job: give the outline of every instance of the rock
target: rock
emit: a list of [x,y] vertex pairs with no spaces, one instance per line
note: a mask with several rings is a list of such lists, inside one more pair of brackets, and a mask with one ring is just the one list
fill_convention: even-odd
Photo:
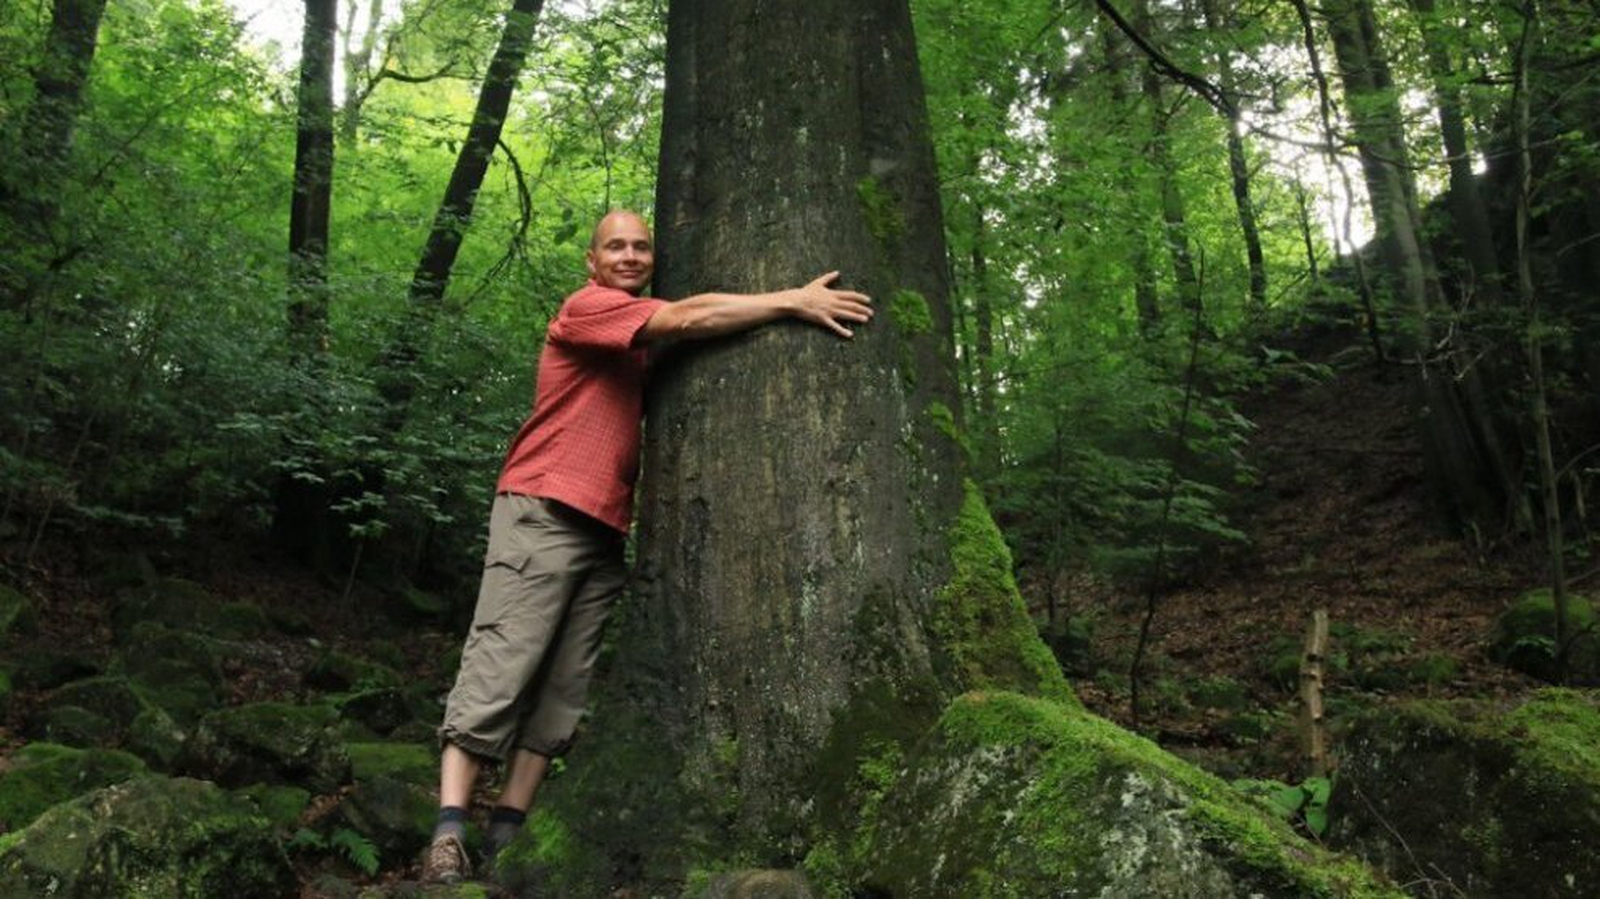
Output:
[[[1538,589],[1525,594],[1497,619],[1490,641],[1489,656],[1514,669],[1549,682],[1556,681],[1554,632],[1555,628],[1554,602],[1549,589]],[[1587,598],[1571,594],[1568,598],[1569,633],[1579,635],[1572,639],[1568,652],[1569,675],[1573,684],[1600,685],[1600,629],[1596,629],[1593,607]]]
[[1496,703],[1465,701],[1415,701],[1374,710],[1355,718],[1340,745],[1341,766],[1330,803],[1330,842],[1353,850],[1405,881],[1449,881],[1451,895],[1574,897],[1600,894],[1600,855],[1594,852],[1594,835],[1600,832],[1600,694],[1547,688],[1513,709]]
[[86,710],[112,723],[117,741],[147,704],[127,679],[116,675],[104,675],[79,680],[60,686],[48,697],[51,707],[75,706]]
[[141,623],[156,623],[176,630],[196,631],[227,639],[254,639],[271,633],[274,629],[269,616],[258,607],[248,602],[222,600],[198,584],[181,578],[159,578],[144,589],[134,591],[120,600],[113,608],[111,616],[112,627],[120,642],[131,642],[136,627]]
[[55,895],[75,897],[117,896],[132,899],[172,899],[176,897],[277,898],[295,894],[295,879],[270,824],[244,803],[211,784],[193,780],[144,777],[98,791],[48,811],[0,850],[0,897]]
[[140,712],[129,726],[123,748],[141,758],[154,769],[165,772],[173,770],[181,756],[187,733],[162,707],[150,705]]
[[21,663],[15,673],[16,686],[40,690],[48,690],[75,680],[99,674],[103,671],[103,667],[93,659],[78,652],[36,648],[23,656]]
[[32,633],[35,628],[35,622],[33,605],[29,599],[19,591],[8,586],[0,585],[0,638],[13,633]]
[[329,698],[342,717],[356,721],[380,735],[389,733],[413,718],[405,693],[397,688],[377,688]]
[[398,688],[404,682],[399,674],[389,667],[362,659],[344,652],[330,649],[317,659],[304,675],[304,682],[309,687],[322,690],[341,691],[365,690],[375,688]]
[[138,758],[120,751],[94,749],[84,750],[52,743],[36,742],[24,746],[10,756],[10,768],[0,775],[0,831],[18,830],[29,824],[46,809],[95,789],[123,781],[143,773],[144,765]]
[[438,812],[438,800],[432,792],[414,783],[383,775],[360,778],[339,807],[340,818],[352,829],[373,841],[385,865],[402,863],[414,857],[428,844]]
[[702,892],[692,893],[686,891],[686,895],[695,895],[702,899],[814,899],[818,895],[801,872],[793,870],[777,870],[767,869],[725,872],[712,876]]
[[[864,779],[884,785],[869,796],[862,827],[842,865],[849,882],[874,895],[1028,896],[1069,895],[1197,897],[1401,896],[1365,867],[1317,848],[1217,778],[1191,767],[1145,740],[1069,705],[998,692],[966,694],[949,705],[930,737],[901,770],[894,757],[862,770]],[[827,873],[826,850],[807,860],[807,869]]]
[[200,719],[179,763],[181,770],[212,779],[226,786],[239,787],[258,782],[302,784],[319,793],[330,793],[347,780],[351,765],[343,747],[331,733],[338,719],[331,708],[316,706],[298,706],[281,703],[259,703],[215,711]]
[[46,713],[42,726],[36,730],[37,735],[50,742],[77,747],[115,748],[121,743],[121,734],[116,724],[102,716],[76,705],[52,705]]
[[305,789],[293,786],[272,784],[255,784],[233,792],[246,800],[265,818],[282,832],[288,833],[296,828],[311,799],[311,793]]
[[346,747],[354,777],[359,780],[382,776],[389,777],[424,786],[435,786],[439,776],[438,753],[427,745],[376,742],[372,743],[349,743]]
[[128,642],[119,652],[115,667],[145,688],[146,694],[179,721],[192,722],[205,712],[220,705],[225,682],[214,642],[200,635],[170,628],[154,622],[140,622],[131,629]]

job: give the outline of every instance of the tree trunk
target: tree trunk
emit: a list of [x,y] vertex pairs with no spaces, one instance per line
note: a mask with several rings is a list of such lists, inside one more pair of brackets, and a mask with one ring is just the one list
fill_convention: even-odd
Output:
[[1398,100],[1369,0],[1338,0],[1325,6],[1356,144],[1368,190],[1377,236],[1392,294],[1401,304],[1407,326],[1399,329],[1406,359],[1416,366],[1420,379],[1417,411],[1425,458],[1435,492],[1450,519],[1457,525],[1502,530],[1515,492],[1516,475],[1502,452],[1476,371],[1449,359],[1436,363],[1431,317],[1447,308],[1432,255],[1424,240]]
[[973,243],[971,254],[974,304],[976,389],[975,417],[976,443],[976,473],[980,478],[990,476],[998,470],[998,456],[1000,447],[996,399],[997,395],[994,350],[994,308],[984,244],[986,233],[983,208],[975,203]]
[[[1165,104],[1162,75],[1149,65],[1143,68],[1141,76],[1141,91],[1148,105],[1151,118],[1151,131],[1147,152],[1159,179],[1160,201],[1163,226],[1162,233],[1173,268],[1179,303],[1183,309],[1192,311],[1200,305],[1199,284],[1188,239],[1185,203],[1179,185],[1179,173],[1170,148],[1170,113]],[[1148,0],[1137,0],[1134,6],[1134,22],[1141,34],[1155,36],[1155,24],[1150,14]]]
[[[322,390],[328,346],[329,289],[326,269],[329,240],[334,153],[333,96],[332,78],[337,27],[336,0],[306,0],[297,106],[297,141],[289,226],[287,336],[291,359],[303,378],[308,393],[306,405],[314,417],[324,408]],[[283,472],[275,488],[273,530],[275,543],[293,558],[314,568],[326,569],[332,545],[327,478],[317,471],[314,478],[296,477],[297,472]]]
[[[1146,229],[1141,220],[1132,230],[1133,247],[1134,307],[1141,333],[1153,334],[1161,327],[1162,315],[1156,284],[1156,275],[1151,261]],[[1120,111],[1128,108],[1127,69],[1123,38],[1115,28],[1100,24],[1100,37],[1112,110]],[[1128,167],[1118,166],[1114,176],[1120,196],[1137,199],[1142,194]],[[1131,204],[1136,208],[1140,205],[1136,200]]]
[[[961,491],[952,409],[955,397],[943,227],[910,16],[905,0],[678,0],[671,5],[658,205],[657,293],[675,298],[707,290],[757,291],[789,286],[837,267],[848,284],[874,295],[880,315],[848,342],[800,323],[780,323],[740,337],[688,347],[658,369],[649,398],[636,589],[595,716],[593,742],[576,754],[550,805],[653,893],[701,856],[791,866],[830,829],[846,830],[859,812],[862,762],[915,741],[954,690],[1006,682],[1034,692],[1059,672],[1010,659],[992,668],[955,646],[951,573],[963,570],[953,528],[988,517],[975,490]],[[1025,616],[1019,601],[981,614]]]
[[1473,173],[1466,133],[1465,117],[1456,75],[1447,43],[1449,35],[1441,23],[1433,0],[1409,0],[1422,30],[1449,175],[1449,206],[1456,235],[1461,243],[1466,270],[1463,274],[1461,290],[1464,300],[1476,294],[1492,307],[1499,307],[1504,301],[1503,282],[1488,214],[1480,193],[1477,178]]
[[[1228,154],[1231,185],[1242,239],[1245,243],[1249,274],[1250,317],[1259,317],[1265,313],[1267,301],[1267,279],[1262,245],[1251,193],[1250,176],[1238,106],[1238,93],[1235,75],[1229,50],[1225,47],[1218,51],[1216,59],[1220,89],[1230,108],[1226,116],[1228,127],[1226,142]],[[1232,25],[1218,8],[1218,0],[1204,0],[1203,11],[1207,28],[1219,39],[1226,40]]]
[[395,337],[386,358],[387,376],[382,380],[384,396],[390,407],[391,428],[398,430],[397,422],[403,419],[415,388],[409,369],[421,354],[443,299],[466,230],[470,225],[475,201],[502,132],[510,101],[529,51],[544,0],[516,0],[507,15],[501,37],[480,90],[472,121],[460,150],[408,292],[407,323]]
[[358,134],[361,112],[372,81],[372,74],[369,70],[382,18],[384,0],[369,0],[368,15],[365,29],[358,44],[353,42],[357,0],[350,0],[344,38],[344,71],[345,75],[344,96],[340,111],[340,140],[347,144],[353,144]]
[[97,47],[98,30],[106,0],[55,0],[42,58],[34,77],[34,96],[14,134],[18,144],[6,151],[11,158],[0,174],[0,210],[9,219],[7,260],[0,263],[0,302],[13,306],[26,306],[38,273],[71,252],[55,245],[49,234],[59,208],[59,197],[72,143],[72,135]]

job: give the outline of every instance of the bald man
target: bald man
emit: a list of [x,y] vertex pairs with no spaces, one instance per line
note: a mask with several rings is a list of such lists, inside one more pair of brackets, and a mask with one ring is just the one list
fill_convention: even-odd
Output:
[[486,760],[508,764],[505,785],[490,818],[488,857],[492,858],[519,830],[551,760],[568,749],[583,709],[602,630],[612,600],[624,585],[623,540],[631,522],[634,480],[637,471],[648,345],[670,340],[701,339],[737,333],[785,318],[800,319],[849,339],[852,324],[869,322],[873,314],[868,296],[829,287],[839,275],[833,271],[795,289],[759,294],[702,294],[673,303],[641,296],[654,271],[654,247],[648,224],[634,212],[611,211],[596,225],[585,260],[591,280],[566,300],[548,328],[539,364],[533,411],[513,440],[497,484],[482,581],[473,620],[439,734],[442,746],[439,820],[422,868],[424,881],[453,883],[471,874],[462,838],[466,812],[479,770]]

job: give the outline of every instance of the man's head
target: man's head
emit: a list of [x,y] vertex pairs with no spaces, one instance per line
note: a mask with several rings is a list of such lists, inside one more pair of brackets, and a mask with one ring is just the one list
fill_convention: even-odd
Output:
[[654,247],[649,227],[638,214],[624,210],[615,210],[606,214],[596,225],[586,256],[586,264],[590,274],[599,285],[620,289],[637,296],[650,281],[654,266]]

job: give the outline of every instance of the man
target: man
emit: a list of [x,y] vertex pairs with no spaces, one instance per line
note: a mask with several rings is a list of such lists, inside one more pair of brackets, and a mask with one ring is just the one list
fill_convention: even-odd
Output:
[[639,296],[653,275],[653,242],[646,222],[633,212],[613,211],[598,222],[585,258],[591,281],[566,300],[549,327],[539,365],[533,413],[514,438],[497,485],[482,583],[473,620],[440,731],[442,747],[439,820],[424,862],[423,880],[453,883],[471,872],[461,837],[472,790],[484,759],[508,763],[504,787],[490,820],[489,858],[516,835],[552,758],[566,750],[581,715],[608,606],[623,584],[622,541],[631,521],[633,486],[638,460],[647,346],[672,339],[700,339],[736,333],[785,318],[796,318],[850,338],[848,324],[869,322],[873,311],[865,294],[829,288],[839,273],[829,273],[797,289],[753,295],[702,294],[674,303]]

